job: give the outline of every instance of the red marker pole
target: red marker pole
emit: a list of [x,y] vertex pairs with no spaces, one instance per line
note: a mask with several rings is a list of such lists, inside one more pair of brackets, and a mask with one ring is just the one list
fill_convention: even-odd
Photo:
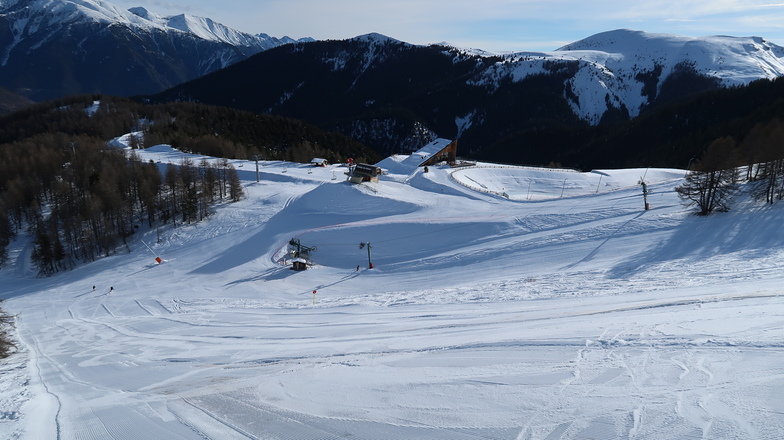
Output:
[[318,292],[315,290],[313,290],[313,299],[312,304],[315,305],[316,293]]

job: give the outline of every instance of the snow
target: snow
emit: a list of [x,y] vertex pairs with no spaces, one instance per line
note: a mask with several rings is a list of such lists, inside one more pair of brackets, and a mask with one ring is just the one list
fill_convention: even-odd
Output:
[[113,3],[100,0],[32,0],[28,2],[8,2],[0,5],[0,13],[8,16],[13,25],[14,43],[6,52],[5,61],[13,47],[25,38],[46,39],[34,34],[40,30],[53,32],[66,24],[77,22],[116,23],[139,30],[148,30],[153,29],[169,32],[173,31],[184,32],[205,40],[226,43],[234,46],[253,48],[259,51],[295,41],[287,37],[279,39],[262,34],[253,35],[232,29],[206,18],[183,14],[167,17],[156,14],[143,7],[136,7],[126,10]]
[[[479,164],[465,169],[389,167],[378,183],[352,185],[345,181],[345,167],[263,161],[257,184],[254,162],[232,161],[245,185],[247,199],[219,206],[208,220],[195,225],[142,230],[128,242],[131,250],[42,279],[17,269],[26,266],[24,237],[12,245],[11,263],[0,272],[2,307],[16,318],[18,350],[0,364],[0,439],[82,439],[105,438],[170,439],[237,438],[612,439],[775,439],[784,437],[784,366],[781,362],[784,334],[782,205],[762,205],[741,197],[732,212],[701,218],[683,207],[672,189],[683,180],[684,170],[642,169],[583,172]],[[309,271],[290,271],[286,244],[293,238],[316,248]],[[164,145],[139,152],[143,160],[176,164],[185,154]],[[639,179],[649,183],[651,210],[644,210]],[[358,244],[370,243],[374,268],[368,270],[368,251]],[[386,164],[403,163],[407,156],[385,159]]]
[[382,45],[392,43],[403,43],[400,41],[395,39],[376,32],[364,34],[353,38],[351,40],[363,42],[372,44],[377,45]]
[[[691,37],[621,29],[597,34],[550,52],[525,52],[501,54],[487,54],[504,58],[480,76],[469,81],[472,85],[496,87],[504,80],[521,81],[533,75],[547,73],[554,63],[577,63],[579,70],[567,83],[577,99],[565,95],[576,115],[593,124],[597,124],[608,109],[604,96],[609,97],[617,109],[624,105],[633,118],[652,100],[643,91],[646,84],[642,77],[650,77],[658,69],[662,70],[656,76],[656,94],[660,91],[662,81],[680,65],[687,62],[700,74],[717,78],[727,87],[743,85],[759,79],[774,79],[784,74],[784,49],[759,37],[710,36],[704,37]],[[469,49],[465,53],[476,53]]]
[[450,139],[438,138],[409,155],[397,155],[389,160],[384,160],[377,165],[396,174],[408,174],[416,170],[419,165],[428,159],[437,154],[454,141]]
[[91,106],[85,109],[85,113],[86,112],[88,116],[93,116],[100,108],[100,102],[99,100],[95,100],[91,105]]

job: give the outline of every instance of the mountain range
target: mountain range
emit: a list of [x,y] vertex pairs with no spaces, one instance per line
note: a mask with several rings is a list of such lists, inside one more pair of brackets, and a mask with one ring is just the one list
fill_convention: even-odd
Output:
[[[551,52],[491,54],[442,45],[416,46],[374,33],[343,41],[321,41],[277,47],[226,68],[155,95],[154,100],[189,100],[293,117],[354,137],[384,155],[409,152],[423,145],[420,138],[439,136],[459,139],[464,154],[476,154],[500,144],[508,151],[508,139],[514,137],[518,156],[527,163],[548,163],[553,150],[571,150],[602,134],[592,128],[628,122],[644,113],[713,90],[730,89],[762,79],[771,80],[784,74],[784,49],[759,37],[715,37],[693,38],[618,29],[589,37]],[[484,159],[509,161],[509,155]]]
[[183,14],[163,17],[140,7],[124,10],[111,3],[99,0],[1,0],[0,9],[0,86],[33,100],[38,101],[85,93],[102,93],[123,96],[157,92],[237,62],[266,49],[294,41],[287,37],[279,39],[265,34],[252,35],[229,28],[210,19]]
[[[295,40],[240,32],[205,18],[183,14],[164,17],[140,7],[125,10],[102,0],[0,0],[0,87],[34,101],[91,93],[141,97],[154,102],[187,100],[294,118],[354,137],[382,155],[411,152],[437,137],[459,138],[461,154],[490,160],[542,164],[555,161],[583,167],[594,150],[607,144],[635,144],[642,138],[640,149],[658,149],[695,139],[690,132],[650,137],[650,130],[633,138],[607,134],[608,127],[617,127],[710,92],[736,89],[759,80],[774,80],[784,75],[784,49],[759,37],[710,36],[697,38],[622,29],[597,34],[549,52],[490,53],[447,45],[414,45],[379,34],[369,34],[342,41]],[[691,125],[708,109],[698,108],[692,116],[681,110],[669,110],[661,129]],[[704,146],[692,146],[680,154],[687,159]],[[722,116],[734,121],[746,116],[736,112]],[[719,116],[703,124],[727,125]],[[717,130],[707,125],[696,129],[711,133]],[[633,132],[635,128],[623,126],[616,132]]]

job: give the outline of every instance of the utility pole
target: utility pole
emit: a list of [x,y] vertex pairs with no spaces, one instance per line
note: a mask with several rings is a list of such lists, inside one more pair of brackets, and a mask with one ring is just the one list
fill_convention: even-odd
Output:
[[367,247],[368,257],[368,268],[372,270],[373,266],[371,259],[371,246],[370,242],[365,243],[365,242],[361,243],[360,244],[360,249]]
[[256,175],[256,179],[257,183],[260,182],[259,173],[259,167],[258,160],[259,162],[259,157],[258,155],[254,155],[253,158],[255,161]]
[[644,208],[647,212],[650,208],[648,201],[647,196],[649,193],[647,186],[647,185],[644,179],[647,174],[647,168],[646,171],[644,175],[643,175],[638,183],[641,184],[644,200]]

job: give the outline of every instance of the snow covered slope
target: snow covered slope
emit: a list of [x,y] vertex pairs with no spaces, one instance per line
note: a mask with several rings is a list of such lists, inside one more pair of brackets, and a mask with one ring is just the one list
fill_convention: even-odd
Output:
[[[177,439],[293,438],[434,439],[670,439],[674,438],[771,439],[784,437],[784,367],[781,362],[784,318],[782,205],[763,206],[741,197],[730,213],[700,219],[682,207],[672,188],[683,180],[683,170],[605,170],[583,173],[480,164],[479,168],[400,171],[403,155],[385,161],[393,171],[376,184],[351,185],[345,181],[345,166],[316,167],[282,162],[262,162],[258,184],[253,162],[234,161],[249,197],[221,207],[203,224],[139,231],[129,242],[130,250],[48,278],[37,278],[28,265],[29,245],[23,238],[12,245],[11,264],[0,272],[2,307],[16,317],[20,351],[0,363],[0,437],[13,439],[100,438]],[[316,248],[313,267],[303,272],[289,271],[287,244],[292,237]],[[185,155],[165,145],[142,151],[141,156],[165,166]],[[639,178],[649,183],[651,210],[644,211]]]
[[235,46],[254,47],[264,50],[283,44],[292,43],[298,41],[288,37],[278,39],[265,34],[250,34],[227,27],[208,18],[194,16],[186,14],[164,17],[152,13],[141,7],[135,7],[128,11],[147,20],[163,29],[174,29],[191,34],[203,39],[227,43]]
[[79,22],[90,21],[105,24],[119,25],[135,28],[149,29],[153,28],[164,31],[178,31],[190,34],[203,39],[244,47],[253,47],[263,50],[282,44],[295,41],[287,37],[279,40],[263,34],[253,35],[229,28],[208,18],[198,17],[186,14],[167,17],[155,14],[142,7],[138,7],[125,10],[112,3],[100,0],[35,0],[29,1],[7,0],[0,3],[0,13],[12,17],[14,22],[12,30],[17,38],[33,37],[40,30],[46,29],[51,33],[62,27]]
[[229,28],[210,19],[183,14],[170,17],[159,16],[141,7],[125,10],[112,3],[100,0],[5,0],[0,3],[0,25],[9,30],[0,34],[0,85],[35,100],[43,100],[81,93],[102,93],[125,96],[154,93],[225,67],[262,51],[295,41],[286,37],[280,39],[264,34],[253,35]]
[[625,107],[633,118],[641,109],[655,99],[666,79],[680,70],[718,79],[723,86],[743,85],[758,79],[771,79],[784,75],[784,49],[759,37],[710,36],[697,38],[629,30],[616,30],[598,34],[562,47],[552,52],[522,52],[503,55],[503,60],[474,83],[493,85],[506,78],[518,81],[535,74],[551,74],[559,70],[576,69],[565,84],[568,91],[565,95],[576,114],[593,123],[598,123],[609,107]]

